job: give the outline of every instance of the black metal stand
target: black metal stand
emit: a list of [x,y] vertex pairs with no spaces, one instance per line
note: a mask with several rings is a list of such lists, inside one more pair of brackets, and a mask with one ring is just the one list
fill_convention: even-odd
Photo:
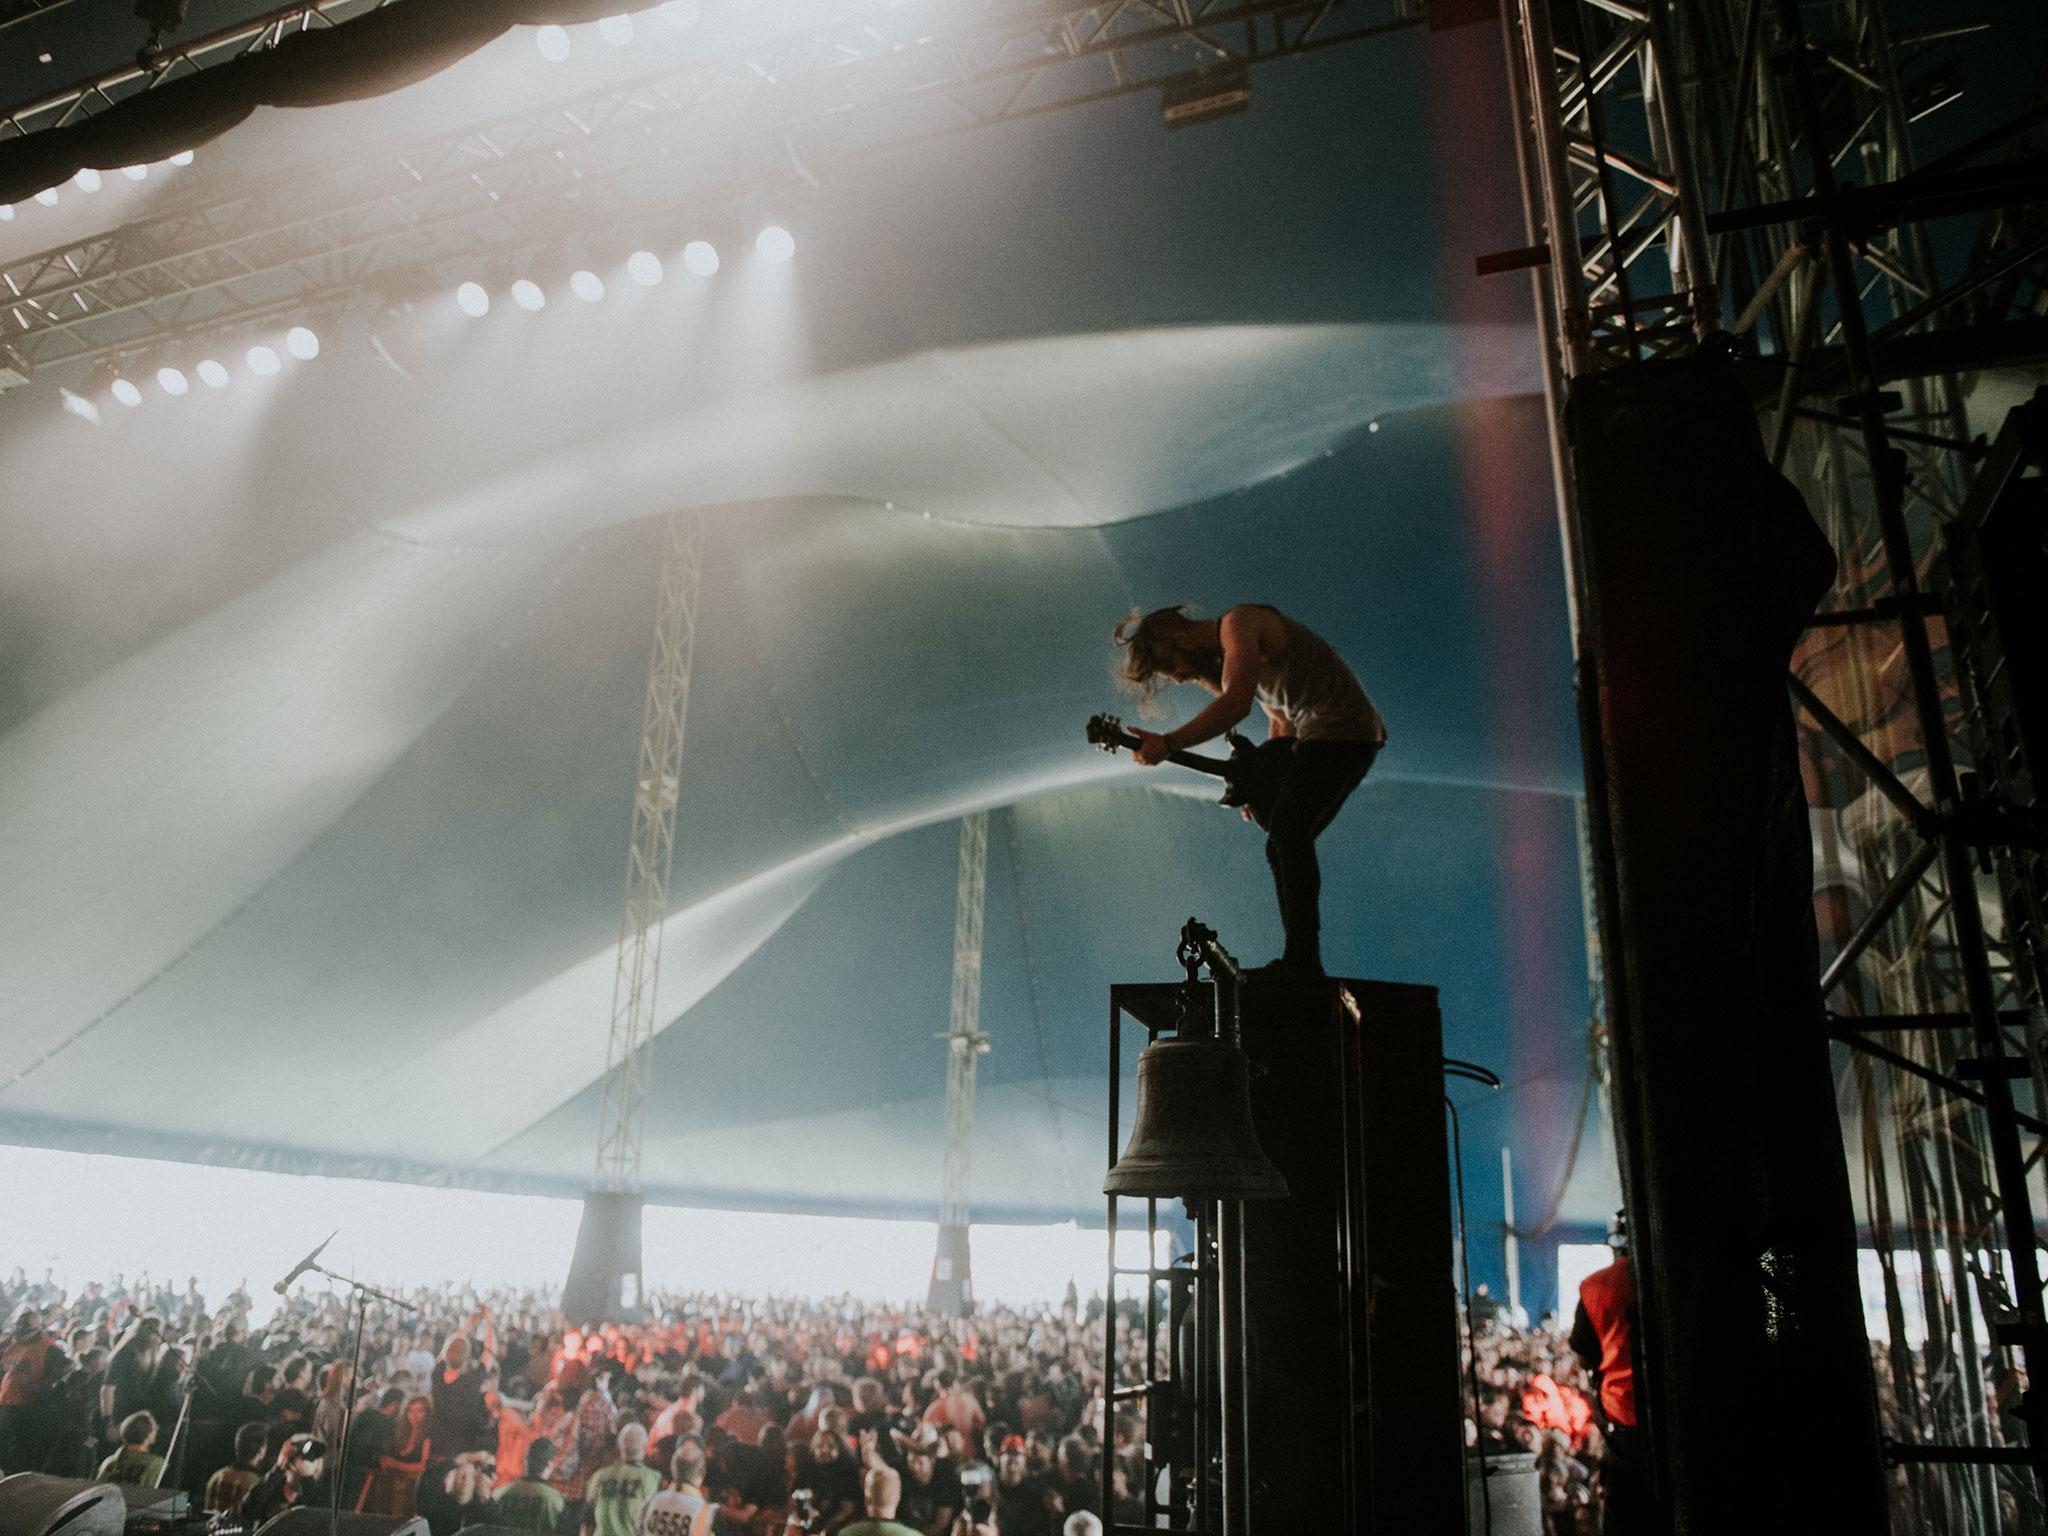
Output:
[[339,1499],[346,1466],[347,1447],[353,1418],[353,1405],[360,1386],[360,1365],[367,1300],[373,1297],[410,1311],[410,1303],[314,1263],[306,1266],[307,1270],[349,1287],[354,1315],[350,1381],[344,1401],[340,1445],[331,1448],[333,1460],[329,1483],[329,1536],[337,1536],[339,1525]]

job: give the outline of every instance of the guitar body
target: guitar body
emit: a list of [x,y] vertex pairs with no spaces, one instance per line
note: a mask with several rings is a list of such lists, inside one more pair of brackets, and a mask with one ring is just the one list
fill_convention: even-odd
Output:
[[1234,732],[1228,736],[1231,754],[1225,767],[1225,790],[1220,802],[1223,806],[1247,808],[1258,825],[1265,827],[1291,762],[1294,743],[1290,737],[1255,743]]
[[[1291,761],[1294,741],[1287,737],[1256,744],[1234,731],[1225,736],[1231,753],[1226,760],[1189,752],[1173,752],[1168,759],[1178,765],[1222,778],[1226,786],[1219,803],[1226,807],[1247,809],[1255,822],[1264,828]],[[1120,748],[1136,748],[1139,738],[1123,729],[1121,721],[1113,715],[1096,715],[1087,722],[1087,740],[1112,754]]]

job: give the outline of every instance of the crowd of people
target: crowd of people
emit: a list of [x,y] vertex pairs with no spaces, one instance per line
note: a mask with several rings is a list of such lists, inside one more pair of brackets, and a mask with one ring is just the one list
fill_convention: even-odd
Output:
[[[1143,1523],[1143,1426],[1134,1406],[1105,1404],[1099,1301],[1025,1310],[985,1306],[967,1318],[861,1302],[674,1295],[650,1297],[649,1323],[575,1330],[544,1294],[441,1287],[367,1305],[358,1361],[353,1313],[342,1294],[297,1293],[258,1326],[243,1287],[211,1306],[197,1289],[142,1280],[87,1284],[74,1295],[16,1273],[0,1290],[11,1326],[0,1351],[0,1468],[180,1487],[224,1525],[250,1530],[295,1503],[427,1520],[434,1536],[485,1523],[555,1536],[779,1536],[798,1531],[870,1536],[1097,1536],[1105,1516]],[[1565,1334],[1475,1312],[1468,1351],[1468,1448],[1538,1456],[1549,1536],[1592,1532],[1600,1431]],[[1140,1316],[1118,1309],[1118,1360],[1143,1359]]]

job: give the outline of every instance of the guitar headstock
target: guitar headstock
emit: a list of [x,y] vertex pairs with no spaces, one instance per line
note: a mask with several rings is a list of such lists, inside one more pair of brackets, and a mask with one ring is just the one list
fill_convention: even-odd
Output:
[[1114,755],[1126,739],[1120,717],[1108,714],[1098,714],[1089,718],[1086,727],[1086,735],[1089,742]]

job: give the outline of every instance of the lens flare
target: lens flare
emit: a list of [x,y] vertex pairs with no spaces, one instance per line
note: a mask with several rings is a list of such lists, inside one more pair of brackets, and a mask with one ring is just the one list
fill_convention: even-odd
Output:
[[654,253],[644,250],[634,252],[627,260],[626,267],[629,278],[640,287],[651,287],[661,283],[664,273],[662,263]]
[[270,347],[260,344],[251,347],[246,353],[245,360],[251,371],[259,376],[266,377],[276,376],[280,371],[282,364],[278,354]]
[[796,246],[793,236],[785,227],[770,224],[757,235],[756,245],[757,251],[764,259],[777,264],[785,263],[794,257]]
[[137,385],[125,378],[115,378],[110,387],[110,393],[115,400],[127,407],[138,407],[142,402],[143,396]]
[[456,301],[460,309],[471,317],[480,318],[487,314],[490,306],[489,295],[482,285],[474,281],[466,281],[459,286],[456,292]]
[[546,297],[539,285],[528,279],[519,279],[512,284],[510,292],[515,304],[524,311],[535,312],[543,308],[546,302]]
[[570,277],[570,287],[575,296],[586,302],[595,303],[601,300],[605,293],[605,286],[601,278],[589,270],[578,270]]
[[174,367],[166,366],[159,369],[156,375],[159,386],[168,394],[174,397],[182,397],[188,393],[190,386],[186,374]]
[[313,360],[319,356],[320,342],[315,332],[305,326],[295,326],[288,331],[285,339],[287,351],[295,358],[301,360]]
[[201,382],[212,388],[218,389],[226,387],[230,381],[230,374],[226,367],[216,360],[209,358],[198,363],[195,371]]
[[684,265],[689,272],[700,277],[707,277],[717,273],[720,264],[717,250],[709,241],[693,240],[686,245],[683,255]]

